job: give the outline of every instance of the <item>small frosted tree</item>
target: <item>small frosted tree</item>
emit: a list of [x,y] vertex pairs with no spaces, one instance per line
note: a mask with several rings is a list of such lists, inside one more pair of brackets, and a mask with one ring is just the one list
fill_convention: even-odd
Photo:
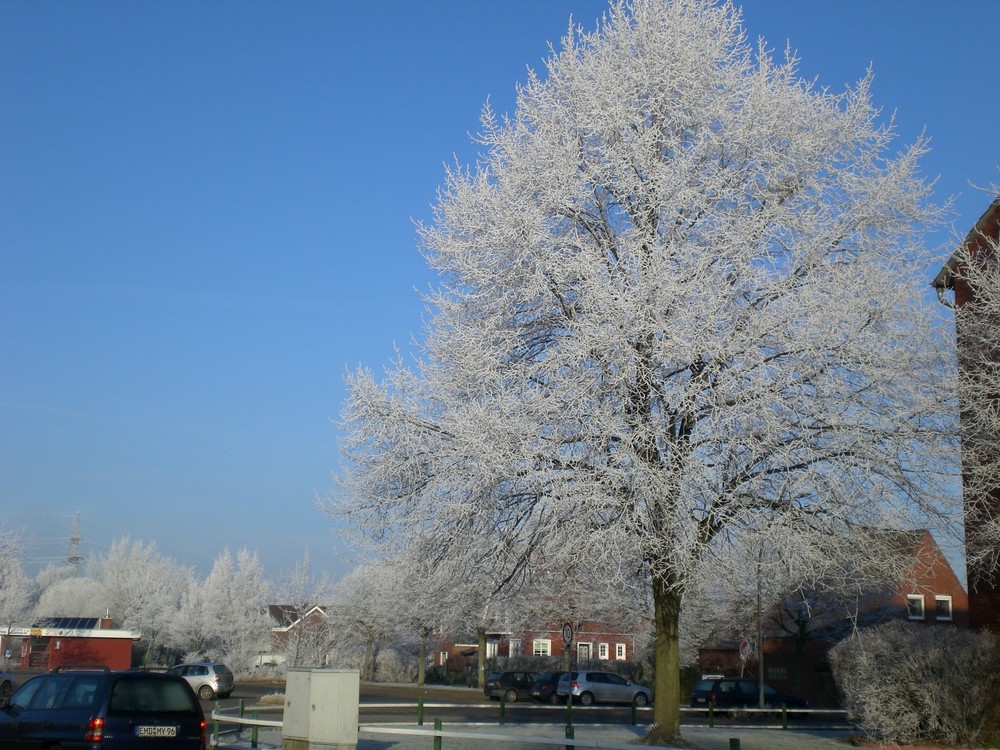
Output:
[[309,616],[310,611],[317,606],[326,606],[332,598],[333,585],[326,573],[318,573],[311,567],[308,551],[301,561],[297,562],[294,568],[281,574],[274,587],[278,603],[291,607],[299,622],[289,632],[289,637],[282,650],[286,665],[291,667],[308,666],[320,666],[325,663],[332,640],[332,634],[328,616],[317,612]]
[[204,584],[203,601],[209,648],[227,660],[232,670],[246,672],[254,666],[259,653],[269,649],[271,634],[272,622],[267,610],[269,588],[263,577],[263,570],[256,553],[245,549],[239,549],[235,561],[227,548],[216,558],[211,571]]
[[23,621],[31,614],[37,594],[37,586],[24,574],[21,564],[23,549],[19,534],[0,527],[0,628],[4,632],[9,632],[9,628],[29,624]]
[[181,567],[172,559],[159,554],[154,543],[147,544],[123,538],[113,543],[107,554],[96,559],[90,566],[91,576],[101,584],[107,593],[111,615],[121,627],[140,631],[146,646],[143,658],[143,666],[152,663],[156,648],[167,634],[178,610],[182,594],[192,573]]
[[[419,229],[424,254],[442,283],[427,299],[432,312],[415,364],[397,363],[380,381],[364,369],[348,378],[339,510],[376,539],[422,534],[442,545],[477,550],[496,587],[515,589],[537,562],[570,545],[609,558],[640,558],[651,589],[655,629],[655,724],[652,740],[680,734],[679,617],[689,579],[729,537],[785,527],[835,536],[855,526],[915,528],[955,513],[936,504],[947,493],[935,484],[950,446],[943,436],[940,348],[931,341],[930,308],[922,298],[923,230],[939,218],[917,167],[925,142],[901,150],[870,98],[871,76],[838,95],[799,79],[794,55],[776,61],[763,42],[752,48],[733,5],[698,0],[638,0],[613,4],[595,33],[571,30],[546,64],[546,77],[531,72],[509,119],[484,109],[478,165],[449,169],[430,224]],[[626,566],[594,572],[632,575]]]

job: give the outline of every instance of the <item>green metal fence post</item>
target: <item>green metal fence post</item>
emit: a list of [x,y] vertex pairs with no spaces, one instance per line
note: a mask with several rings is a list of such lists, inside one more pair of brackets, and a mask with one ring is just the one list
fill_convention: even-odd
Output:
[[[566,740],[574,740],[574,729],[572,725],[567,725],[565,728],[565,736]],[[568,742],[565,746],[565,750],[573,750],[576,746],[573,744]]]
[[631,705],[631,725],[636,727],[637,721],[637,706],[634,700]]
[[782,722],[782,729],[787,730],[788,728],[788,719],[787,704],[783,703],[781,712]]
[[708,720],[709,728],[714,728],[714,708],[713,704],[709,703],[708,708]]
[[[214,726],[213,731],[214,744],[217,745],[219,744],[220,727],[220,721],[216,718],[213,722]],[[215,708],[213,714],[218,712],[220,709],[219,701],[215,701]]]
[[418,726],[423,726],[424,722],[424,697],[420,696],[418,699],[418,705],[417,720]]
[[730,738],[729,743],[729,750],[740,750],[740,738]]
[[505,713],[506,703],[504,695],[500,695],[499,712],[499,724],[504,726],[505,722]]
[[[251,748],[255,750],[258,746],[258,730],[259,728],[256,724],[251,727]],[[259,711],[254,709],[253,714],[253,719],[258,721],[259,717]]]
[[[435,734],[434,741],[434,750],[441,750],[442,746],[442,738],[439,734]],[[442,722],[440,718],[436,718],[434,724],[435,732],[440,732],[442,728]]]

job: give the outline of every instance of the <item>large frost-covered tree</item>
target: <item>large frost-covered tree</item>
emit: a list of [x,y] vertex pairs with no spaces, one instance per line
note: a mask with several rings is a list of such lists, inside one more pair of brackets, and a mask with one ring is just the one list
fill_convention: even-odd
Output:
[[917,168],[925,142],[899,150],[893,129],[870,100],[870,75],[839,95],[799,79],[793,55],[776,60],[763,44],[751,47],[734,6],[700,0],[636,0],[613,4],[596,32],[571,31],[547,62],[546,75],[530,74],[510,118],[483,110],[482,157],[475,167],[449,169],[430,224],[419,228],[424,254],[443,282],[428,298],[432,313],[416,363],[398,362],[381,381],[364,369],[349,377],[338,512],[353,516],[374,541],[419,533],[478,554],[502,585],[517,586],[534,563],[558,564],[559,555],[588,562],[598,576],[645,577],[651,585],[655,627],[655,737],[679,733],[678,620],[686,587],[717,548],[766,528],[835,535],[853,526],[910,528],[936,512],[939,427],[935,346],[927,345],[928,307],[920,302],[923,229],[939,217]]

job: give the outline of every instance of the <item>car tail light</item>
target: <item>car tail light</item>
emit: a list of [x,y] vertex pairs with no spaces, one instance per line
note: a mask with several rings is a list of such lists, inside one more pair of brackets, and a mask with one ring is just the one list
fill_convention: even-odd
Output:
[[104,719],[100,717],[93,717],[88,721],[87,730],[84,739],[85,742],[102,742],[103,738]]
[[207,723],[203,718],[200,723],[201,733],[201,747],[205,750],[207,747],[207,739],[206,735],[207,729]]
[[569,687],[572,689],[578,689],[579,687],[579,682],[574,680],[573,681],[569,681]]

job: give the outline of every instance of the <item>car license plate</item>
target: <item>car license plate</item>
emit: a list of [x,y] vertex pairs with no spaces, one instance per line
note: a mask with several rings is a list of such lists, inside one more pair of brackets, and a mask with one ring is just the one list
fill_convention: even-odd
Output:
[[135,728],[135,736],[142,738],[173,737],[177,737],[177,726],[172,725],[164,726],[154,726],[140,725]]

